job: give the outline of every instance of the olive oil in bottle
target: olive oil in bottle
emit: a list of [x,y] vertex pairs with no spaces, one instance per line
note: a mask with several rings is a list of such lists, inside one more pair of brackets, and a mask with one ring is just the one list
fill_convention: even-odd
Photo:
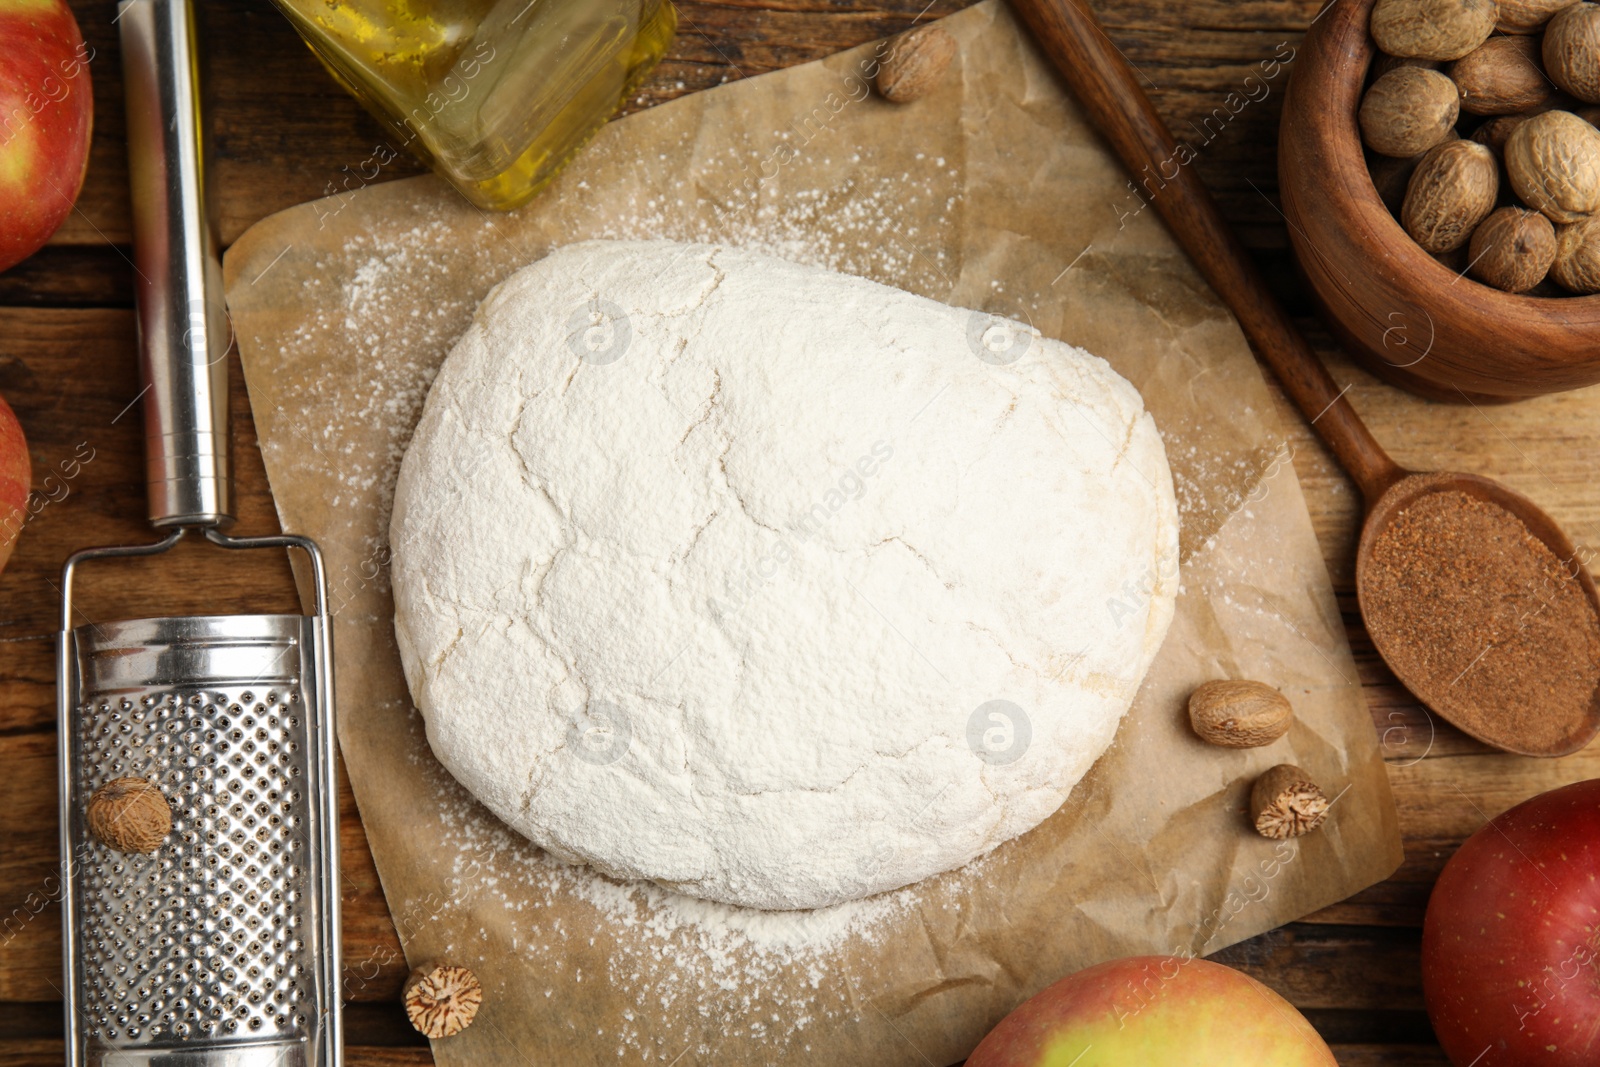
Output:
[[428,163],[475,205],[496,209],[516,208],[537,194],[611,116],[665,52],[675,30],[676,14],[669,0],[274,0],[339,82],[391,128],[400,143]]

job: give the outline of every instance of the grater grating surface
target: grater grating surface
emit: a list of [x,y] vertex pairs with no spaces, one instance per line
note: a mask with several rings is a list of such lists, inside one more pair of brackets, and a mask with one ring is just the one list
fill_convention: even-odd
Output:
[[[87,742],[104,773],[85,770],[78,787],[84,796],[108,779],[128,775],[151,779],[178,802],[174,812],[175,855],[97,857],[83,869],[84,1012],[89,1034],[105,1040],[304,1032],[307,995],[303,937],[288,901],[305,892],[305,842],[297,836],[305,747],[299,738],[298,693],[269,691],[260,705],[249,690],[200,694],[171,693],[79,707]],[[211,984],[214,973],[235,990],[223,993]],[[200,853],[202,841],[214,851]]]

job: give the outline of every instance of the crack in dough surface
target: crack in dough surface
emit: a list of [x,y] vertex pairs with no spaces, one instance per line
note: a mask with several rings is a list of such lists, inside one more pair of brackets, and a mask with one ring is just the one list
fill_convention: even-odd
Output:
[[1034,334],[1024,356],[1003,366],[978,358],[970,313],[867,281],[730,247],[600,241],[565,247],[507,279],[487,297],[436,378],[400,473],[391,532],[397,634],[408,681],[440,761],[499,817],[557,857],[726,903],[766,909],[814,908],[896,888],[965,863],[1050,816],[1109,744],[1167,630],[1177,586],[1177,515],[1163,443],[1136,390],[1096,356]]

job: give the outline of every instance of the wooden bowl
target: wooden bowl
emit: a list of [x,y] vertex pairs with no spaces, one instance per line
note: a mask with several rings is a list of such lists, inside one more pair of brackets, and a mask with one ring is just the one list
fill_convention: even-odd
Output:
[[1326,7],[1311,28],[1294,65],[1281,120],[1279,147],[1279,185],[1293,249],[1332,332],[1354,356],[1381,378],[1429,398],[1453,401],[1504,401],[1600,383],[1600,296],[1542,297],[1504,293],[1454,272],[1414,243],[1380,199],[1365,162],[1357,122],[1358,105],[1375,48],[1366,29],[1374,0],[1339,0]]

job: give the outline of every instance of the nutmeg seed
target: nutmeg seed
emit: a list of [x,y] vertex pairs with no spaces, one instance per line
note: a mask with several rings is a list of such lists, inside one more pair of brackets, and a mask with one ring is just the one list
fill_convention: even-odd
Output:
[[403,1002],[409,1020],[415,1029],[430,1039],[440,1039],[454,1036],[471,1024],[482,1002],[482,985],[470,969],[459,966],[440,964],[419,968],[409,977],[403,990]]
[[1544,279],[1556,255],[1557,248],[1555,231],[1550,221],[1540,213],[1516,206],[1506,206],[1493,211],[1474,231],[1469,246],[1469,274],[1496,289],[1517,293],[1531,289]]
[[1504,152],[1505,142],[1516,127],[1526,120],[1527,116],[1521,115],[1506,115],[1493,118],[1479,126],[1473,133],[1471,139],[1488,147],[1498,155]]
[[1496,29],[1505,34],[1530,34],[1536,32],[1547,23],[1552,16],[1578,0],[1498,0]]
[[937,25],[928,25],[906,31],[890,39],[890,51],[881,64],[875,80],[878,91],[887,100],[897,103],[906,103],[930,93],[943,78],[957,50],[957,43],[949,33]]
[[1459,96],[1456,85],[1445,75],[1437,71],[1408,66],[1395,69],[1376,80],[1363,97],[1358,114],[1358,121],[1366,144],[1379,154],[1399,158],[1408,158],[1421,154],[1447,138],[1453,129],[1459,114]]
[[1600,292],[1600,215],[1557,228],[1556,237],[1556,254],[1550,269],[1550,277],[1563,288],[1575,293],[1587,294]]
[[1201,685],[1190,696],[1188,706],[1191,724],[1196,734],[1205,742],[1226,747],[1245,748],[1269,744],[1285,735],[1292,724],[1293,712],[1289,701],[1281,692],[1260,682],[1244,680],[1216,680]]
[[1551,19],[1545,31],[1542,48],[1545,69],[1553,82],[1571,95],[1587,103],[1600,103],[1600,3],[1575,3],[1562,10]]
[[1444,71],[1460,90],[1460,108],[1468,113],[1482,115],[1512,115],[1537,107],[1553,97],[1556,90],[1539,65],[1539,42],[1529,37],[1502,36],[1493,37],[1464,57],[1450,64]]
[[154,782],[138,777],[120,777],[102,784],[89,798],[85,811],[86,823],[92,835],[110,848],[123,853],[150,853],[158,850],[172,829],[172,817],[170,805]]
[[1411,177],[1401,212],[1401,225],[1425,251],[1438,254],[1452,251],[1466,244],[1474,230],[1494,208],[1499,185],[1498,165],[1493,154],[1487,147],[1470,140],[1451,140],[1438,145],[1426,154]]
[[1600,210],[1600,131],[1571,112],[1555,110],[1533,116],[1513,130],[1506,142],[1504,156],[1510,183],[1520,199],[1557,223],[1572,223]]
[[1331,803],[1317,784],[1300,768],[1285,764],[1274,767],[1256,780],[1251,791],[1250,810],[1253,827],[1263,836],[1277,840],[1302,836],[1318,828],[1326,818]]
[[1394,56],[1444,60],[1459,59],[1483,43],[1494,29],[1497,9],[1495,0],[1377,0],[1369,17],[1369,30],[1379,49]]

